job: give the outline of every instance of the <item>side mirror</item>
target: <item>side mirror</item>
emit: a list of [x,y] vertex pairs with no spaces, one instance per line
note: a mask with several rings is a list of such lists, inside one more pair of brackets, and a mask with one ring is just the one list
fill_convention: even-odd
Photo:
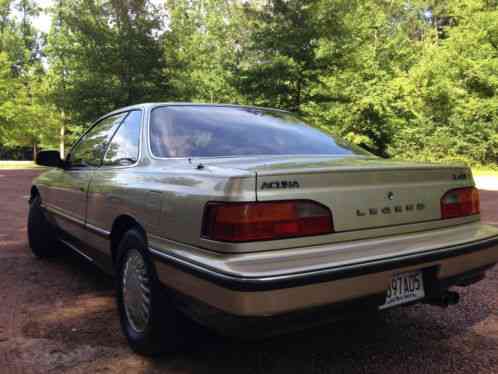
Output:
[[63,166],[63,162],[58,151],[48,150],[50,151],[40,151],[37,155],[36,160],[36,164],[43,166],[54,167],[61,167]]

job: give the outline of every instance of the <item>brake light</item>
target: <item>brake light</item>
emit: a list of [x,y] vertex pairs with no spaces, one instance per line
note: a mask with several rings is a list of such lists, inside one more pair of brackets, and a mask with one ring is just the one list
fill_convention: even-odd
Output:
[[325,234],[333,232],[332,216],[330,210],[324,206],[310,201],[299,200],[295,201],[263,202],[237,203],[225,203],[211,202],[206,205],[202,234],[205,237],[213,240],[231,242],[242,242],[279,239]]
[[462,217],[478,214],[480,213],[480,202],[479,191],[474,187],[470,187],[466,188],[461,188],[448,191],[441,200],[441,211],[443,219]]

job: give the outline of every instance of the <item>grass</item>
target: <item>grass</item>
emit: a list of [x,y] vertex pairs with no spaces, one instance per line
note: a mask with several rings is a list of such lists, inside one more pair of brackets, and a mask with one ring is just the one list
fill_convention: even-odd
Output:
[[33,169],[43,169],[43,167],[35,164],[33,161],[4,161],[0,160],[0,170],[12,170]]

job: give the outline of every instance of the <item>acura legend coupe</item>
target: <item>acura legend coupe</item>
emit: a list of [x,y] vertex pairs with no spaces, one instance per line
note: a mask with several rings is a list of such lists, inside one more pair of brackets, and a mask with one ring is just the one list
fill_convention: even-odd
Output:
[[458,294],[449,287],[467,286],[484,278],[486,270],[498,262],[498,228],[480,223],[480,199],[469,168],[459,165],[438,165],[382,159],[304,123],[290,112],[246,106],[166,103],[150,103],[120,109],[99,118],[75,144],[63,160],[57,151],[39,152],[37,163],[51,168],[33,181],[27,233],[32,251],[37,257],[52,257],[70,248],[117,278],[117,300],[122,328],[133,350],[146,355],[176,350],[188,339],[193,320],[228,334],[261,336],[334,320],[355,311],[374,311],[419,302],[447,306],[458,302]]

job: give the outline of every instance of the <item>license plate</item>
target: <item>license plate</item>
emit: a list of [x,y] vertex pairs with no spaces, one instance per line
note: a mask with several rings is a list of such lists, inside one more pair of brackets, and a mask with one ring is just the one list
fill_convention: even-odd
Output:
[[422,272],[420,270],[415,272],[397,274],[392,277],[387,293],[385,303],[378,308],[381,309],[385,309],[394,306],[407,303],[416,300],[423,298],[425,295]]

